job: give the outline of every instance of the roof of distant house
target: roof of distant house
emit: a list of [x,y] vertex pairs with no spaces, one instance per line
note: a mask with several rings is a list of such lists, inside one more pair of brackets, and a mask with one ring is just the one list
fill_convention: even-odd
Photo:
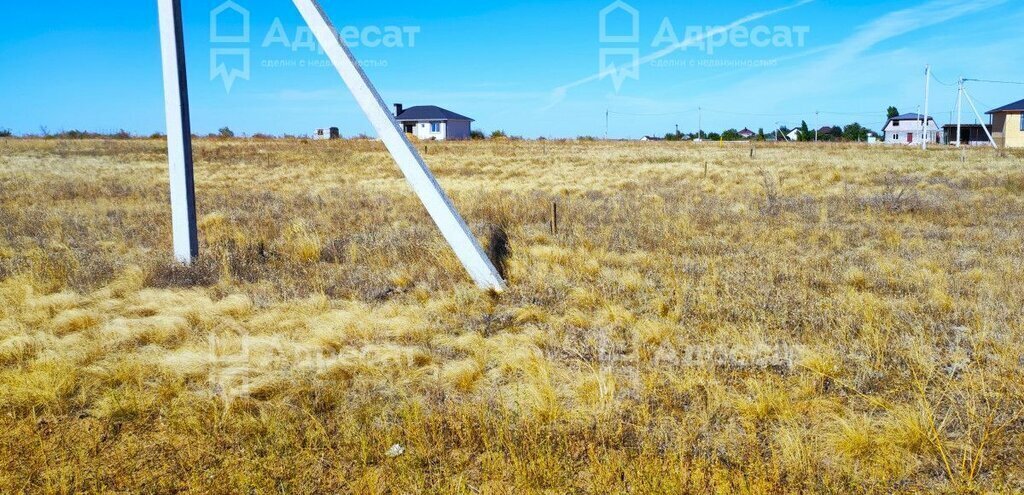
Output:
[[[884,127],[888,127],[889,124],[894,121],[919,121],[923,120],[924,116],[920,114],[914,113],[907,113],[888,119]],[[933,122],[935,121],[934,117],[930,116],[928,118],[929,121]]]
[[473,119],[437,106],[414,106],[406,109],[395,118],[399,121],[417,121],[430,120],[437,121],[456,120],[473,121]]
[[744,130],[739,131],[739,134],[744,135],[753,135],[757,134],[753,131],[747,128],[742,129]]
[[1015,102],[993,110],[986,113],[991,114],[1005,112],[1024,112],[1024,99],[1019,101]]
[[[914,120],[919,121],[923,119],[923,115],[916,113],[907,113],[894,117],[888,120]],[[929,120],[934,120],[934,118],[929,115]]]

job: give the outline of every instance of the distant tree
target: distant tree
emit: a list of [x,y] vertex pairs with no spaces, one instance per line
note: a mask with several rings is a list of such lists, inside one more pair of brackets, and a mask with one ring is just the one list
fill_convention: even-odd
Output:
[[481,140],[486,139],[486,136],[483,131],[477,130],[473,130],[470,134],[470,138],[473,140]]
[[12,131],[10,129],[4,128],[0,128],[0,138],[5,138],[12,137],[13,135]]
[[900,115],[900,113],[898,109],[894,106],[890,106],[887,110],[887,119],[891,119]]
[[218,136],[221,138],[231,138],[235,137],[235,133],[228,127],[224,127],[218,130]]
[[864,128],[858,123],[853,123],[848,125],[844,128],[842,134],[844,140],[857,142],[858,141],[865,141],[868,136],[868,129]]
[[766,141],[766,138],[765,133],[763,128],[759,128],[757,137],[757,141]]
[[722,133],[721,139],[727,141],[739,141],[743,139],[738,130],[734,129],[728,129]]
[[722,136],[717,133],[711,132],[713,133],[705,133],[705,138],[706,140],[715,141],[722,139]]
[[837,126],[833,126],[830,132],[830,136],[835,140],[841,140],[843,136],[843,132],[841,127]]
[[507,134],[502,130],[496,130],[492,132],[490,136],[492,139],[505,138],[507,137]]
[[685,135],[677,129],[673,132],[669,133],[664,136],[665,141],[682,141]]
[[810,130],[806,121],[802,121],[801,124],[800,130],[798,134],[798,141],[808,141],[813,140],[814,135]]

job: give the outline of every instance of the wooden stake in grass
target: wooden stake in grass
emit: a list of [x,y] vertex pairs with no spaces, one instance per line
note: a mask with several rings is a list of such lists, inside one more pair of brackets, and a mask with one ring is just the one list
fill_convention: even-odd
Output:
[[558,234],[558,224],[559,220],[558,213],[558,206],[557,202],[552,202],[551,208],[550,227],[550,232],[553,236]]
[[709,165],[707,161],[705,161],[704,166],[704,171],[703,178],[707,180],[708,174]]

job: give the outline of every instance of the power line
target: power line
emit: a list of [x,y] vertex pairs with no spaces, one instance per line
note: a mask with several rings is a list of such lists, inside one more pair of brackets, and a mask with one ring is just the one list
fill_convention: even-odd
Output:
[[885,112],[874,111],[872,112],[839,112],[821,111],[820,113],[824,115],[852,116],[871,116],[878,115]]
[[1024,82],[1008,81],[989,80],[977,79],[964,79],[965,82],[968,81],[987,83],[1000,84],[1024,85]]
[[806,115],[814,112],[802,113],[792,113],[788,114],[774,113],[766,114],[768,113],[752,113],[728,111],[703,108],[705,112],[717,113],[720,114],[741,116],[760,117],[796,117]]
[[941,85],[951,87],[955,87],[957,83],[947,83],[941,80],[936,76],[934,72],[935,71],[931,72],[931,76],[935,81]]
[[692,114],[698,111],[697,109],[693,109],[689,110],[676,112],[656,113],[634,113],[611,111],[606,112],[611,115],[630,116],[644,117],[653,116],[668,116],[679,115]]

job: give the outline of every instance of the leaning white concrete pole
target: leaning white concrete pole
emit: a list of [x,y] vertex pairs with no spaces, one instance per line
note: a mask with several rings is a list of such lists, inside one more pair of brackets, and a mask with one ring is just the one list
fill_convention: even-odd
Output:
[[430,171],[414,146],[410,142],[390,111],[348,48],[337,35],[331,21],[316,0],[293,0],[309,27],[382,140],[417,195],[449,244],[473,280],[482,288],[502,291],[505,287],[504,282],[491,262],[484,253],[474,236]]
[[196,223],[192,151],[182,18],[180,0],[158,0],[167,129],[168,155],[173,234],[174,254],[177,261],[190,264],[198,255],[199,250]]

